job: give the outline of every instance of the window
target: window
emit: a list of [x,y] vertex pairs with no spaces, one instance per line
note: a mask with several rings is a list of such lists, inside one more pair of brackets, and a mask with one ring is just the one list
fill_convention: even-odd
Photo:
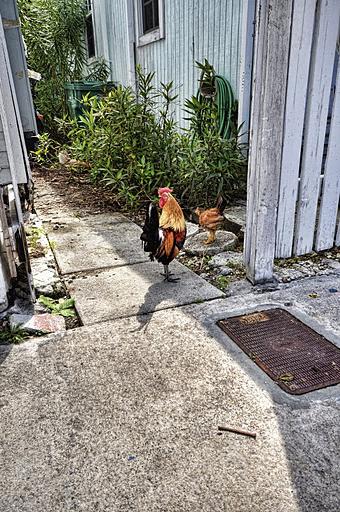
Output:
[[95,50],[94,29],[93,23],[92,8],[92,0],[87,0],[87,5],[88,13],[86,17],[86,34],[87,48],[88,58],[96,57],[95,56]]
[[163,0],[135,0],[136,2],[138,37],[138,47],[164,38],[163,6]]
[[143,35],[155,29],[159,28],[159,15],[158,0],[142,0],[142,13],[143,31]]

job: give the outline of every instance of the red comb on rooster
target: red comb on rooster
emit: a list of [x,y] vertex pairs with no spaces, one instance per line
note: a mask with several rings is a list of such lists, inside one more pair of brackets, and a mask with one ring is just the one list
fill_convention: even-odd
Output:
[[166,187],[158,188],[159,206],[162,211],[160,217],[156,206],[152,203],[150,203],[147,211],[146,218],[142,233],[140,238],[143,241],[144,251],[149,253],[151,261],[155,259],[164,265],[165,276],[165,280],[169,282],[175,282],[179,280],[170,277],[169,266],[170,262],[177,256],[184,245],[186,234],[186,225],[182,209],[176,200],[172,195],[172,189]]

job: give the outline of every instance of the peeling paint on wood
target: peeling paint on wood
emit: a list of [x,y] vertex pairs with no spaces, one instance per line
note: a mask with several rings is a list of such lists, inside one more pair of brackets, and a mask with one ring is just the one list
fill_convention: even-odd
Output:
[[255,43],[256,47],[256,53],[254,65],[254,86],[252,104],[252,124],[250,144],[251,148],[251,156],[249,164],[249,188],[248,193],[253,195],[248,201],[246,235],[247,239],[245,256],[248,277],[254,284],[270,280],[273,276],[273,265],[276,231],[276,219],[278,200],[280,177],[286,85],[287,80],[292,0],[283,3],[279,0],[259,0],[257,7],[258,33]]

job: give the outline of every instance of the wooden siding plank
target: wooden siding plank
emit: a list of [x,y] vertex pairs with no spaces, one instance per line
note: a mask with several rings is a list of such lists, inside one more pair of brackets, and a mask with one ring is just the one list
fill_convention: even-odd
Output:
[[276,244],[276,257],[291,257],[293,242],[295,221],[296,202],[298,193],[300,160],[308,81],[309,70],[315,14],[316,0],[301,0],[294,3],[291,37],[291,46],[287,87],[285,121],[281,176],[279,204],[278,209]]
[[135,58],[135,28],[134,9],[133,0],[127,0],[126,13],[127,17],[128,35],[128,45],[127,49],[128,53],[128,82],[131,86],[133,90],[136,90],[136,81]]
[[301,176],[297,214],[294,248],[297,255],[311,253],[313,246],[320,182],[320,177],[329,102],[330,91],[336,43],[338,35],[340,11],[340,2],[336,0],[320,0],[318,5],[316,30],[312,54],[310,80],[306,110],[305,133],[301,170]]
[[[247,241],[246,248],[247,276],[254,283],[260,283],[273,279],[273,265],[275,246],[277,205],[278,201],[283,136],[285,97],[288,67],[292,0],[283,3],[279,0],[259,0],[257,13],[260,18],[256,57],[254,72],[254,79],[257,84],[253,99],[253,108],[252,112],[258,126],[258,132],[255,137],[250,139],[252,155],[256,152],[255,168],[250,167],[249,177],[254,191],[254,195],[251,215],[248,207],[248,215],[247,222],[251,221],[251,225],[247,225]],[[254,164],[254,155],[252,157],[250,166]]]
[[254,32],[255,0],[244,1],[243,4],[241,27],[240,58],[239,83],[238,123],[239,127],[243,123],[243,127],[241,131],[241,142],[248,142],[249,136],[250,105],[251,99],[251,81],[252,73]]
[[316,241],[316,251],[324,250],[332,247],[334,243],[340,191],[340,97],[340,63],[338,65],[336,84],[336,90],[334,99],[328,144],[328,150],[325,164],[321,204],[320,207],[318,227]]
[[[5,139],[3,131],[3,127],[1,119],[1,115],[0,118],[0,185],[5,185],[11,182],[11,176],[8,159],[7,155],[7,151]],[[3,156],[5,153],[7,161],[5,161],[5,157]]]
[[[2,23],[2,19],[0,14],[0,116],[2,123],[2,127],[5,139],[7,155],[9,161],[10,173],[11,174],[9,183],[12,183],[15,196],[15,200],[17,208],[17,215],[20,225],[23,221],[21,207],[17,184],[18,183],[17,176],[20,176],[19,171],[26,172],[22,153],[20,146],[21,146],[16,117],[11,90],[11,83],[9,77],[8,68],[9,64],[6,58],[6,46]],[[14,87],[12,83],[13,91]]]
[[4,169],[2,168],[7,168],[9,167],[9,163],[7,153],[6,151],[0,151],[0,170]]
[[[18,106],[16,100],[15,90],[7,51],[6,41],[3,28],[1,16],[0,14],[0,95],[2,95],[3,106],[1,110],[1,116],[7,151],[9,160],[11,176],[11,181],[13,184],[20,183],[27,183],[30,172],[20,117]],[[10,152],[13,156],[13,164],[11,160]]]

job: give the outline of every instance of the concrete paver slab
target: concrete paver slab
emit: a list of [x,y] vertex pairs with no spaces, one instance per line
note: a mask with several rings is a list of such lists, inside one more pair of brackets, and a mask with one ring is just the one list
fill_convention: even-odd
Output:
[[103,321],[109,319],[140,314],[145,314],[157,310],[225,296],[222,292],[177,262],[172,262],[170,268],[175,277],[180,277],[180,281],[176,283],[170,283],[164,282],[161,273],[164,267],[154,262],[149,262],[100,272],[95,275],[88,275],[77,277],[68,285],[71,296],[75,298],[77,310],[83,323],[86,325]]
[[57,230],[57,229],[64,228],[68,225],[74,224],[80,226],[94,227],[97,229],[109,229],[113,226],[120,223],[127,223],[133,224],[128,218],[121,214],[115,212],[92,215],[83,215],[70,211],[65,212],[62,210],[59,212],[52,212],[47,216],[43,215],[46,230],[50,233]]
[[52,241],[57,262],[62,274],[72,273],[109,267],[115,267],[140,262],[147,261],[147,254],[143,251],[140,239],[141,229],[135,224],[122,217],[121,221],[114,217],[109,225],[100,220],[92,219],[93,223],[81,219],[77,222],[65,222],[56,230],[49,231],[49,239]]

